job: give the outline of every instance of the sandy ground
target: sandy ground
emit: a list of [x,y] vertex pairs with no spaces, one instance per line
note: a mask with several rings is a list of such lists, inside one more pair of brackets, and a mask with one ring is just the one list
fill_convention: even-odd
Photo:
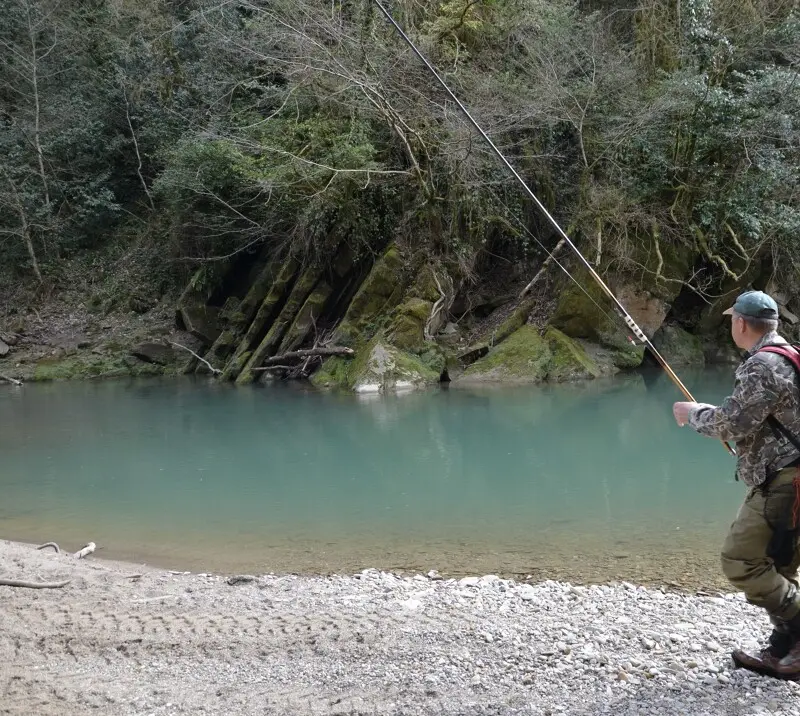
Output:
[[0,586],[0,714],[50,715],[117,714],[558,714],[800,714],[799,686],[732,670],[727,652],[740,642],[755,644],[767,631],[763,615],[733,595],[692,595],[625,585],[577,587],[551,581],[531,586],[490,576],[463,580],[397,576],[372,570],[359,575],[318,577],[266,575],[238,583],[223,575],[177,573],[89,557],[83,560],[18,543],[0,542],[0,579],[72,580],[62,589],[31,589]]

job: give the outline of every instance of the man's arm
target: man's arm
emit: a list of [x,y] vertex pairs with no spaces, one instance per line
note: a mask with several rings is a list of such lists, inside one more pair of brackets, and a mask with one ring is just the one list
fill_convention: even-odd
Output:
[[725,440],[737,441],[754,432],[766,419],[771,412],[778,398],[773,373],[769,366],[759,360],[750,360],[739,369],[733,393],[718,407],[702,404],[695,404],[688,410],[688,424],[700,434]]

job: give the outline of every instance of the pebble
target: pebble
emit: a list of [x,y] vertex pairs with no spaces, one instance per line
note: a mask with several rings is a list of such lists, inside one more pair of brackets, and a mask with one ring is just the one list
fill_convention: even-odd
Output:
[[[754,716],[768,707],[785,715],[798,710],[796,686],[731,669],[729,651],[740,644],[763,641],[768,625],[764,613],[743,600],[679,594],[626,585],[579,586],[552,581],[526,585],[491,574],[444,580],[433,570],[409,578],[367,569],[357,575],[320,578],[258,575],[258,588],[205,587],[193,577],[178,576],[177,593],[193,587],[191,613],[245,616],[270,627],[283,620],[287,629],[272,642],[232,629],[225,636],[235,657],[225,662],[198,649],[152,651],[147,637],[126,655],[109,649],[110,667],[97,660],[97,680],[105,683],[130,672],[132,655],[139,651],[147,658],[140,670],[152,681],[135,713],[162,713],[167,700],[178,704],[177,684],[208,684],[214,692],[248,694],[250,684],[268,684],[279,700],[285,693],[320,694],[320,704],[342,703],[334,710],[370,713],[417,713],[421,716],[453,716],[466,713],[541,716],[545,713],[587,716],[669,716],[676,713],[697,716]],[[196,698],[185,687],[186,712],[203,710]],[[286,704],[286,712],[302,712],[304,704]],[[77,669],[89,673],[81,650]],[[170,584],[158,586],[157,596],[170,590]],[[220,713],[229,704],[217,701]]]

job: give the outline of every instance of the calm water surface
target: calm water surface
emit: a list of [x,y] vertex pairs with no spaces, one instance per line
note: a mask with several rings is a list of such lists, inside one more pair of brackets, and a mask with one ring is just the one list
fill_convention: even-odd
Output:
[[[191,381],[107,382],[0,387],[0,538],[39,542],[54,540],[72,550],[91,540],[104,547],[101,556],[137,560],[180,569],[273,572],[341,572],[370,566],[449,573],[498,573],[594,579],[632,578],[700,582],[709,571],[715,572],[718,547],[742,497],[743,487],[733,481],[733,461],[719,443],[674,425],[670,406],[680,395],[662,373],[575,384],[538,387],[451,388],[401,396],[363,398],[319,393],[286,385],[245,388]],[[732,368],[680,372],[698,399],[716,403],[728,393]]]

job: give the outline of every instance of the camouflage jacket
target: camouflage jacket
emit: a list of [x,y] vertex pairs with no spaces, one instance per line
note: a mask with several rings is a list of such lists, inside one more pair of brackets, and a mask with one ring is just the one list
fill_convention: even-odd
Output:
[[718,407],[701,403],[689,412],[689,425],[701,434],[734,442],[738,456],[736,472],[739,479],[751,487],[759,486],[766,480],[768,473],[785,467],[799,457],[798,451],[786,437],[777,436],[765,419],[771,414],[800,440],[800,396],[793,366],[788,359],[776,354],[768,353],[754,354],[763,346],[769,344],[785,344],[786,340],[773,331],[764,336],[745,357],[736,372],[733,393]]

